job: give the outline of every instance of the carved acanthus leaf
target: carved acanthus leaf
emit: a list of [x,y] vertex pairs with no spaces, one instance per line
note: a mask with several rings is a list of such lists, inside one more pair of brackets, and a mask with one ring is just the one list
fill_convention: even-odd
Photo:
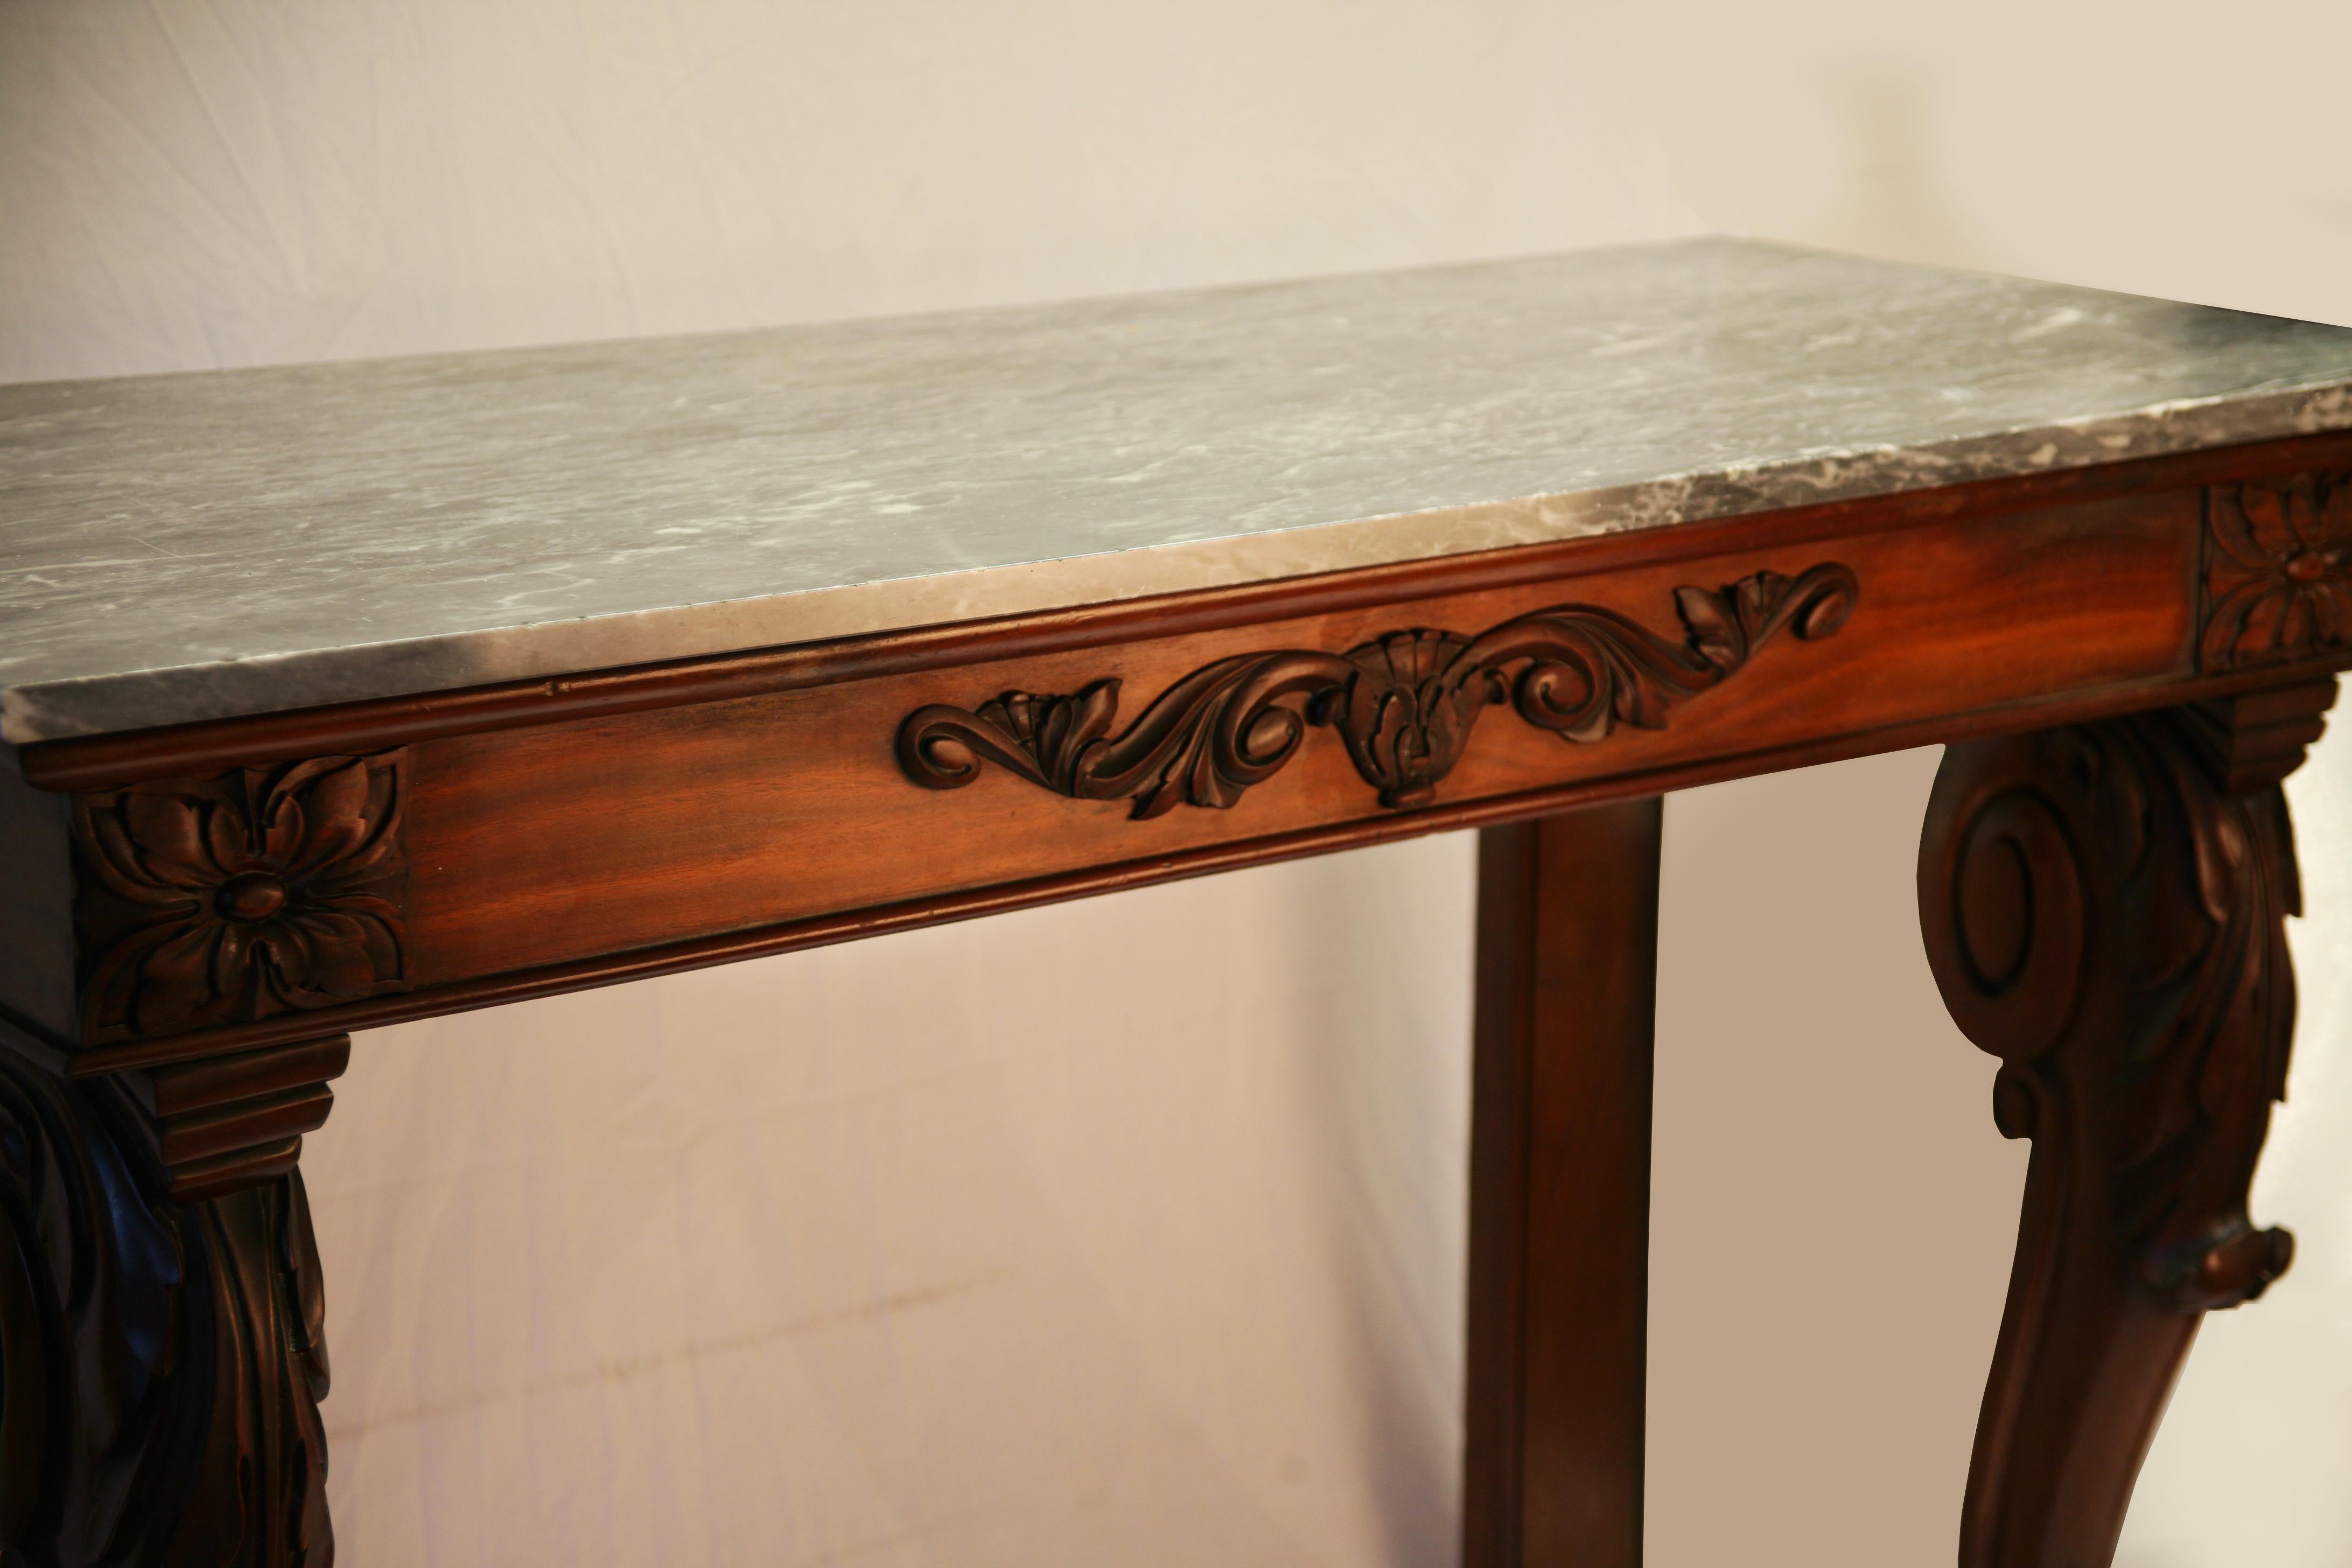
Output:
[[898,731],[897,756],[908,778],[929,788],[952,789],[972,782],[984,761],[1074,799],[1132,799],[1136,818],[1158,816],[1180,804],[1227,809],[1290,759],[1311,724],[1338,728],[1360,773],[1391,807],[1424,805],[1461,756],[1483,709],[1508,701],[1526,722],[1581,744],[1605,740],[1618,725],[1660,729],[1674,703],[1718,685],[1783,629],[1805,640],[1833,635],[1854,608],[1859,584],[1846,566],[1824,563],[1795,577],[1760,572],[1719,591],[1684,586],[1675,592],[1685,638],[1672,641],[1609,609],[1560,605],[1507,621],[1473,638],[1429,629],[1399,630],[1339,655],[1297,649],[1239,655],[1200,668],[1160,694],[1124,733],[1113,734],[1121,684],[1115,679],[1091,683],[1071,697],[1008,692],[975,710],[932,704],[911,712]]
[[2098,1161],[2119,1236],[2148,1287],[2186,1310],[2231,1305],[2258,1294],[2283,1264],[2284,1241],[2253,1230],[2245,1215],[2246,1193],[2271,1101],[2283,1092],[2294,1000],[2282,924],[2299,899],[2283,796],[2273,783],[2238,795],[2228,791],[2230,736],[2203,710],[2182,709],[1951,748],[1938,785],[1939,810],[1950,810],[1923,861],[1922,899],[1930,957],[1948,1004],[1965,1032],[2004,1062],[1995,1090],[1999,1121],[2009,1135],[2053,1139],[2059,1157]]
[[1994,1080],[1994,1119],[2003,1134],[2033,1140],[2011,1292],[1979,1428],[1959,1554],[1964,1568],[2003,1568],[2014,1563],[2105,1563],[2112,1554],[2136,1474],[2200,1314],[2259,1297],[2292,1261],[2292,1237],[2250,1221],[2247,1193],[2274,1100],[2283,1095],[2295,1001],[2284,922],[2300,900],[2282,779],[2316,734],[2334,685],[2325,680],[2193,707],[1948,746],[1931,799],[1919,866],[1920,918],[1930,963],[1948,1009],[1966,1035],[2002,1062]]
[[187,1206],[163,1196],[139,1103],[114,1079],[66,1081],[0,1047],[0,1559],[11,1563],[173,1563],[220,1568],[327,1568],[334,1553],[324,1494],[326,1451],[319,1405],[329,1385],[320,1269],[299,1172]]

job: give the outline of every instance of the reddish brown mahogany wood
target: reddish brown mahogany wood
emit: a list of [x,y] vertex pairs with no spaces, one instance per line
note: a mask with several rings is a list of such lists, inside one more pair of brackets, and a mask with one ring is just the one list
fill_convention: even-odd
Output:
[[[856,934],[959,913],[1548,809],[2032,720],[2032,707],[2118,709],[2210,679],[2192,672],[2190,613],[2201,510],[2196,492],[2167,491],[2047,510],[1960,516],[1842,539],[1834,555],[1864,584],[1862,604],[1834,637],[1758,647],[1735,681],[1684,698],[1664,729],[1621,728],[1606,746],[1570,746],[1529,725],[1487,725],[1406,827],[1368,793],[1344,749],[1307,747],[1227,812],[1176,812],[1139,823],[1120,803],[1061,800],[996,771],[949,795],[909,785],[890,751],[900,719],[923,705],[976,690],[1072,690],[1108,675],[1159,690],[1219,661],[1276,647],[1343,650],[1378,641],[1402,625],[1499,625],[1564,602],[1559,581],[1358,608],[1234,630],[1200,632],[939,671],[902,672],[754,697],[437,739],[405,751],[406,944],[413,992],[386,988],[300,1018],[264,1017],[106,1047],[86,1068],[206,1054]],[[1656,615],[1681,586],[1801,571],[1827,553],[1745,551],[1574,579],[1577,603],[1628,618]]]
[[[1334,824],[1181,852],[1111,862],[1075,871],[604,953],[581,961],[485,975],[337,1007],[332,1020],[346,1030],[366,1028],[976,918],[1161,882],[1441,832],[1509,823],[1570,809],[1783,769],[1814,765],[1904,747],[2014,732],[2054,722],[2089,720],[2143,707],[2181,689],[2168,684],[2112,686],[2086,695],[2009,706],[1792,746],[1729,753],[1694,763]],[[74,1055],[68,1070],[81,1077],[301,1038],[319,1026],[320,1019],[290,1016],[197,1034],[84,1050]],[[2193,689],[2221,697],[2275,674],[2198,681]]]
[[[1435,805],[1401,816],[1367,801],[1345,758],[1309,752],[1230,813],[1185,813],[1132,825],[1118,807],[1023,796],[1017,780],[986,780],[949,802],[908,786],[882,740],[909,695],[939,691],[940,676],[904,674],[736,701],[443,740],[409,752],[409,933],[416,982],[307,1016],[282,1016],[100,1047],[76,1058],[75,1071],[183,1059],[808,945],[1405,835],[1511,820],[1568,806],[1894,747],[2082,718],[2278,680],[2275,668],[2190,675],[2202,497],[2165,493],[2053,512],[1948,519],[1916,537],[1879,533],[1839,549],[1870,561],[1869,607],[1826,643],[1765,649],[1738,691],[1690,699],[1668,731],[1622,733],[1606,748],[1564,748],[1535,731],[1496,731],[1453,773]],[[1138,642],[1119,655],[1129,679],[1175,678],[1244,642],[1239,633]],[[1101,669],[1099,654],[986,665],[953,676],[965,688]],[[1276,627],[1339,647],[1394,624],[1392,606]],[[1584,586],[1593,599],[1639,605],[1693,573],[1671,564]],[[1556,584],[1423,606],[1539,607]]]
[[1643,1524],[1650,1117],[1661,802],[1653,796],[1486,830],[1480,837],[1463,1561],[1466,1568],[1638,1568]]
[[350,1057],[349,1036],[337,1036],[154,1068],[147,1077],[147,1103],[170,1197],[184,1204],[246,1187],[296,1171],[303,1135],[322,1126],[333,1104],[328,1083],[343,1073]]
[[404,752],[364,757],[336,756],[240,769],[208,778],[159,781],[75,798],[73,849],[79,887],[75,905],[84,1041],[94,1046],[299,1012],[407,988]]
[[2200,610],[2200,661],[2209,670],[2286,662],[2352,647],[2352,470],[2305,473],[2211,487],[2207,491],[2207,534]]
[[2003,1062],[1994,1086],[1994,1117],[2005,1135],[2033,1139],[2014,1274],[1977,1436],[1961,1530],[1961,1568],[2107,1568],[2140,1463],[2202,1313],[2253,1299],[2285,1268],[2293,1251],[2285,1231],[2255,1229],[2245,1215],[2248,1184],[2286,1068],[2294,1000],[2283,921],[2299,904],[2282,778],[2299,759],[2335,689],[2324,680],[2223,702],[1951,747],[1940,770],[1923,837],[1919,882],[1923,934],[1939,989],[1964,1032]]
[[945,791],[972,784],[983,759],[1055,793],[1086,800],[1132,799],[1137,820],[1160,816],[1179,804],[1226,809],[1286,763],[1311,724],[1339,729],[1360,773],[1389,808],[1426,805],[1460,757],[1483,709],[1509,700],[1528,724],[1581,744],[1605,740],[1621,725],[1658,730],[1675,702],[1720,684],[1785,628],[1803,641],[1833,635],[1852,613],[1859,589],[1851,572],[1832,562],[1792,578],[1764,571],[1718,591],[1684,585],[1675,591],[1685,637],[1673,641],[1618,615],[1581,605],[1555,605],[1517,617],[1474,638],[1423,628],[1397,629],[1340,655],[1304,650],[1238,654],[1192,672],[1154,700],[1122,734],[1112,736],[1121,682],[1097,679],[1074,697],[1008,691],[974,711],[938,703],[915,710],[898,728],[899,768],[917,784]]

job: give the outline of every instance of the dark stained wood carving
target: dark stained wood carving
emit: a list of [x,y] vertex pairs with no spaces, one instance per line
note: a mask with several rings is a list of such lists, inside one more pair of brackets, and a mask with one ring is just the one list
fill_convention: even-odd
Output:
[[85,1042],[94,1045],[254,1020],[405,989],[410,983],[404,910],[406,868],[401,829],[404,800],[404,752],[362,757],[325,757],[75,797],[76,916]]
[[1923,935],[1941,994],[1963,1032],[2003,1062],[1994,1082],[1994,1119],[2004,1135],[2033,1140],[2014,1274],[1977,1436],[1962,1527],[1961,1568],[2102,1568],[2110,1561],[2140,1463],[2202,1313],[2255,1299],[2288,1267],[2293,1243],[2285,1231],[2256,1229],[2246,1214],[2249,1182],[2286,1072],[2294,998],[2283,920],[2299,907],[2289,823],[2278,781],[2298,761],[2335,689],[2323,680],[2280,691],[1948,748],[1928,810],[1918,875]]
[[1295,650],[1241,655],[1206,666],[1163,692],[1125,732],[1112,736],[1121,682],[1098,680],[1071,697],[1009,692],[974,710],[933,704],[910,713],[898,731],[897,755],[907,776],[928,788],[953,789],[972,782],[983,759],[1058,794],[1087,800],[1133,799],[1135,818],[1155,817],[1181,804],[1226,809],[1289,761],[1309,724],[1337,727],[1361,774],[1389,807],[1424,805],[1458,759],[1483,709],[1509,700],[1526,722],[1580,743],[1602,741],[1620,724],[1659,729],[1674,701],[1716,687],[1783,628],[1804,639],[1831,636],[1844,624],[1859,595],[1855,574],[1838,563],[1822,563],[1794,578],[1759,572],[1721,590],[1676,589],[1685,639],[1673,642],[1612,611],[1587,605],[1559,605],[1510,620],[1474,638],[1427,629],[1401,630],[1340,655]]
[[292,1170],[191,1205],[170,1199],[136,1093],[121,1079],[68,1080],[0,1048],[0,1561],[71,1568],[105,1563],[169,1564],[181,1568],[326,1568],[333,1554],[324,1492],[326,1453],[318,1404],[329,1388],[321,1276],[300,1175]]
[[2200,658],[2201,668],[2210,671],[2309,658],[2352,647],[2352,469],[2213,487],[2206,491],[2206,539]]
[[293,1172],[299,1163],[302,1136],[324,1125],[334,1099],[327,1084],[346,1070],[351,1038],[338,1036],[154,1068],[146,1077],[152,1138],[172,1198],[187,1204]]

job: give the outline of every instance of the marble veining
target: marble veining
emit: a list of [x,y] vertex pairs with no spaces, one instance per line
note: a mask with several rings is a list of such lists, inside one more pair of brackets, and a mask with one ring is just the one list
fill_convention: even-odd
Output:
[[822,638],[1552,540],[2352,426],[2352,331],[2053,285],[1842,258],[1747,240],[1706,239],[1413,271],[714,335],[0,389],[0,738],[16,743]]

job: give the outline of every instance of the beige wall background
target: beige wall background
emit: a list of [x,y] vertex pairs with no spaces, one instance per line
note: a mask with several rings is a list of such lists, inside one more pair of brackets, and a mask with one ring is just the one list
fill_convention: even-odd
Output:
[[[366,1036],[308,1164],[331,1283],[332,1496],[351,1563],[1422,1564],[1449,1561],[1455,1525],[1470,845],[1445,837]],[[2341,96],[2293,66],[2342,58],[2352,19],[2319,5],[1887,7],[1511,0],[900,3],[364,0],[0,0],[0,380],[105,374],[709,328],[1507,254],[1719,226],[2352,322],[2352,177],[2339,164]],[[1988,1062],[1950,1030],[1918,956],[1908,879],[1933,752],[1912,752],[1677,795],[1669,807],[1661,1013],[1650,1513],[1654,1563],[1854,1565],[1948,1560],[1977,1394],[1999,1313],[2023,1154],[1990,1129]],[[2307,1016],[2257,1211],[2299,1229],[2302,1258],[2272,1299],[2209,1327],[2140,1489],[2125,1568],[2352,1562],[2352,745],[2336,738],[2295,782],[2313,917],[2295,932]]]

